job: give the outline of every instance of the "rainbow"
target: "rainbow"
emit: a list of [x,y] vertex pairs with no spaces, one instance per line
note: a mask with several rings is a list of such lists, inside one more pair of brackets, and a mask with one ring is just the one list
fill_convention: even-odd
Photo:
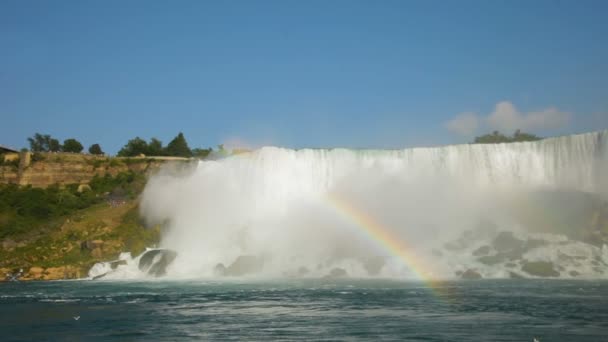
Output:
[[390,230],[377,220],[342,197],[335,193],[331,193],[327,195],[328,201],[331,205],[342,217],[348,221],[369,239],[373,241],[380,247],[403,262],[403,263],[417,278],[425,283],[432,289],[437,290],[440,286],[440,282],[435,280],[436,275],[432,268],[422,259],[413,252],[413,248],[409,248],[402,239],[394,234]]

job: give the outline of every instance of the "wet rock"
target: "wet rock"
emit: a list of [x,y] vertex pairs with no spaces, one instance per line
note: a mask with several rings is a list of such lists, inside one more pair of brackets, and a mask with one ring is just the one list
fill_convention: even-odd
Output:
[[472,255],[475,256],[487,256],[490,252],[491,249],[490,246],[484,245],[473,251]]
[[256,273],[262,270],[264,265],[263,259],[255,256],[243,255],[245,256],[239,256],[230,266],[226,268],[225,274],[228,276],[241,276],[249,274]]
[[166,269],[173,261],[176,257],[177,253],[171,250],[163,249],[153,249],[145,252],[141,257],[139,262],[138,267],[141,271],[145,272],[150,275],[157,277],[161,276],[166,274]]
[[499,233],[492,243],[495,250],[499,252],[505,252],[523,248],[524,241],[516,238],[512,232],[503,231]]
[[547,245],[548,243],[547,241],[540,239],[527,239],[523,247],[526,252],[535,248],[541,247]]
[[561,274],[555,270],[553,262],[539,261],[530,262],[532,261],[526,261],[522,263],[522,270],[526,273],[534,276],[543,277],[557,277]]
[[301,276],[307,275],[310,272],[307,267],[305,267],[303,266],[298,269],[298,275]]
[[119,266],[128,264],[127,263],[127,261],[125,260],[117,260],[110,262],[110,266],[112,270],[114,270]]
[[580,273],[574,270],[573,270],[569,272],[569,275],[573,277],[576,277],[580,275]]
[[476,271],[471,269],[468,269],[462,273],[461,276],[462,279],[474,280],[475,279],[482,279],[482,278],[481,274]]
[[513,272],[510,271],[509,273],[509,277],[512,279],[524,279],[526,278],[521,275],[517,273]]
[[220,276],[224,276],[226,272],[226,268],[223,263],[218,263],[214,268],[214,274]]
[[503,262],[505,258],[505,256],[500,254],[496,254],[498,255],[480,257],[480,258],[476,259],[481,263],[492,266]]
[[343,278],[348,276],[347,271],[341,268],[333,268],[328,275],[325,276],[325,278],[335,279],[336,278]]
[[366,260],[363,264],[364,267],[368,274],[373,276],[378,275],[384,266],[385,265],[385,261],[384,257],[379,256],[375,256]]
[[517,265],[515,263],[509,262],[510,263],[506,263],[505,266],[506,267],[511,268],[515,268]]

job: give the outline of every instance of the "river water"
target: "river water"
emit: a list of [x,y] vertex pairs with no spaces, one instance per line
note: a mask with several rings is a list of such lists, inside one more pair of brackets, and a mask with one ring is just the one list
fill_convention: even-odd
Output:
[[455,281],[430,285],[420,282],[407,282],[391,280],[321,279],[289,280],[240,280],[231,281],[195,280],[179,281],[76,281],[0,283],[0,331],[3,341],[37,340],[68,341],[113,341],[290,340],[391,340],[414,341],[534,341],[608,341],[608,281],[542,280],[501,280]]

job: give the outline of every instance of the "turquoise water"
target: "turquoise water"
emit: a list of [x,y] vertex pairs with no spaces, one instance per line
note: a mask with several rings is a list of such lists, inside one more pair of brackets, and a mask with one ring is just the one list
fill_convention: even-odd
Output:
[[384,280],[295,280],[291,281],[237,282],[183,281],[115,282],[82,281],[13,283],[0,283],[0,332],[2,341],[24,340],[99,341],[256,340],[400,340],[423,341],[533,341],[534,337],[541,341],[608,341],[608,281],[527,280],[461,281],[443,283],[431,290],[421,283]]

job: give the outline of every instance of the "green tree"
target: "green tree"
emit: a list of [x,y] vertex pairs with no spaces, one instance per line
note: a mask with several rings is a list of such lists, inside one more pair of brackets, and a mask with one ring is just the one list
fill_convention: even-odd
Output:
[[96,144],[91,145],[88,150],[90,154],[97,155],[103,155],[104,153],[101,148],[99,144],[96,143]]
[[155,138],[152,138],[149,143],[146,155],[153,156],[161,156],[164,154],[164,150],[161,141]]
[[192,157],[192,152],[188,146],[187,142],[182,132],[180,132],[167,146],[165,150],[167,155],[171,156],[188,157]]
[[78,153],[82,152],[83,148],[83,146],[80,142],[75,139],[71,138],[64,140],[62,151],[65,152]]
[[475,138],[474,143],[486,144],[499,143],[519,142],[528,141],[535,141],[543,139],[535,135],[527,133],[522,133],[519,129],[514,132],[513,136],[506,136],[498,131],[495,131],[490,134],[479,136]]
[[127,144],[119,151],[117,155],[123,157],[127,157],[138,156],[141,154],[145,155],[148,151],[148,143],[144,140],[138,137],[129,140]]
[[56,152],[61,150],[61,146],[58,140],[53,138],[48,134],[35,133],[34,137],[29,137],[28,141],[30,145],[30,150],[33,152]]
[[197,158],[203,159],[207,157],[212,152],[212,148],[203,149],[201,148],[196,148],[192,149],[192,155]]

